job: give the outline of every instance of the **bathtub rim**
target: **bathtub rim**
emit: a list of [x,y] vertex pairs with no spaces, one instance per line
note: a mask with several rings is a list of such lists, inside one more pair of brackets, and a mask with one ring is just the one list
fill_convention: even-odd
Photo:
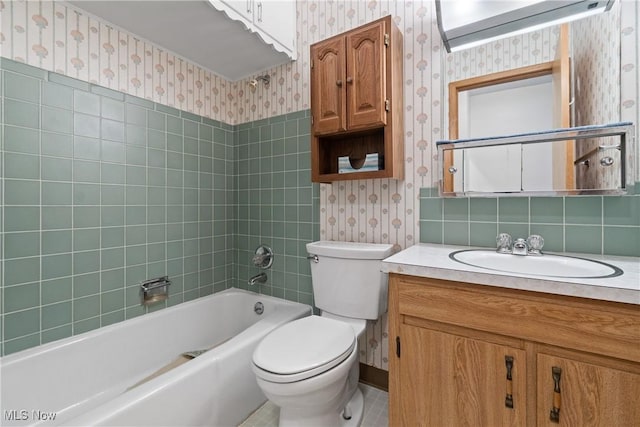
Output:
[[210,299],[221,296],[236,294],[245,294],[254,296],[280,303],[286,303],[308,307],[312,310],[310,305],[281,298],[267,295],[239,288],[229,288],[224,290],[188,301],[187,301],[149,313],[142,314],[135,317],[104,326],[88,331],[26,349],[0,357],[0,371],[3,367],[22,360],[27,360],[37,355],[47,353],[73,344],[88,339],[88,337],[96,337],[124,327],[124,324],[130,325],[144,321],[150,321],[157,317],[161,316],[168,310],[186,310],[193,305],[203,304]]

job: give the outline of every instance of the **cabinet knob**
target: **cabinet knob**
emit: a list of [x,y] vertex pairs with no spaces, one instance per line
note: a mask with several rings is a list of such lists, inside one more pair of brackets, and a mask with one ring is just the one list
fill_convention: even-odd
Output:
[[337,79],[336,84],[338,87],[342,87],[343,83],[342,80],[338,80]]
[[348,84],[352,84],[353,83],[353,79],[352,77],[348,77],[347,76],[346,81]]

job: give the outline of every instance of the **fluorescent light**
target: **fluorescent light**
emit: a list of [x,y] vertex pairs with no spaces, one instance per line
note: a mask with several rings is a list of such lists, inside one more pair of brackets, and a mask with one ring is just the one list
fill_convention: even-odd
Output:
[[496,0],[435,0],[439,30],[448,53],[475,46],[499,39],[582,18],[609,10],[615,0],[545,0],[541,1],[521,0],[500,1]]

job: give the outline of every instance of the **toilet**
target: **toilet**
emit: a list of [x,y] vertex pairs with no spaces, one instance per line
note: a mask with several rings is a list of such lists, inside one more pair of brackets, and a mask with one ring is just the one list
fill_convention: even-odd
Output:
[[258,384],[268,399],[280,408],[279,426],[284,427],[325,426],[338,427],[359,426],[363,416],[364,402],[362,393],[358,386],[359,372],[358,338],[365,330],[367,319],[376,320],[387,310],[387,276],[381,272],[381,260],[393,254],[393,246],[389,244],[379,244],[321,241],[306,244],[309,255],[315,304],[321,311],[320,316],[313,315],[286,324],[274,330],[259,343],[253,355],[253,368]]

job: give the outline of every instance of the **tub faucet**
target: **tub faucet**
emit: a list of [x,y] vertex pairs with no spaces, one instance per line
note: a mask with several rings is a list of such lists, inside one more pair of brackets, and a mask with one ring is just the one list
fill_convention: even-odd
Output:
[[267,277],[266,273],[262,272],[252,277],[248,280],[248,285],[253,286],[260,283],[266,283],[267,279]]

